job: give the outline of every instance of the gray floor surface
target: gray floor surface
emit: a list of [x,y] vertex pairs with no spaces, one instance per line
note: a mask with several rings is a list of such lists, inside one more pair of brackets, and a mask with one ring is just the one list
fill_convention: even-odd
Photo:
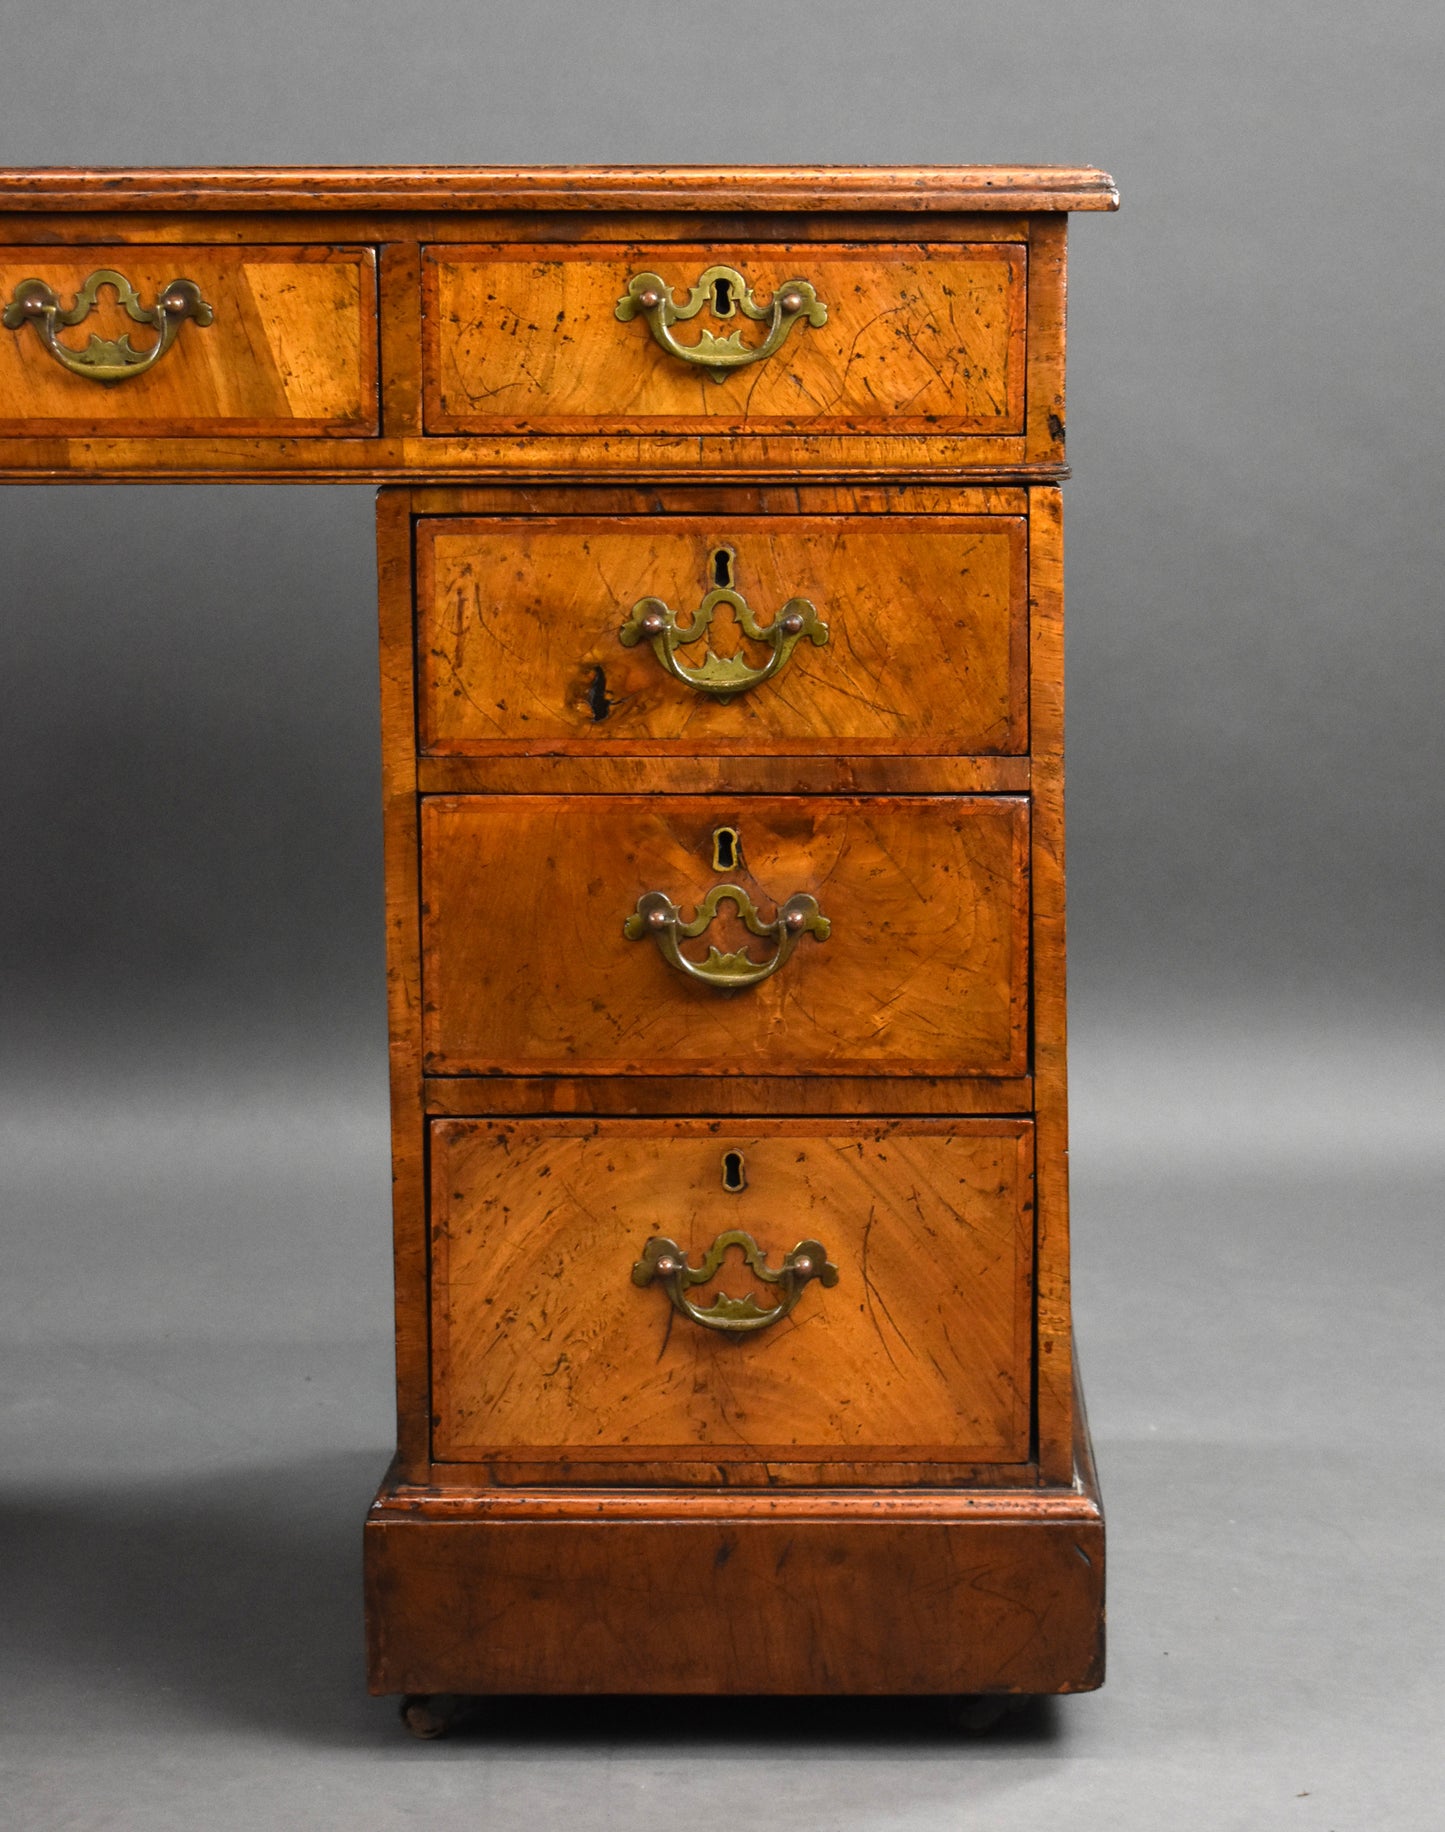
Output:
[[384,1102],[374,1080],[333,1094],[198,1081],[182,1091],[138,1080],[121,1096],[34,1087],[4,1109],[2,1358],[0,1826],[22,1832],[229,1832],[233,1829],[668,1828],[1044,1828],[1210,1832],[1435,1832],[1445,1824],[1445,1585],[1442,1581],[1441,1266],[1445,1071],[1433,1040],[1411,1034],[1268,1034],[1215,1016],[1076,1047],[1074,1165],[1079,1326],[1110,1531],[1110,1670],[1102,1693],[1031,1707],[991,1739],[963,1738],[926,1702],[506,1702],[463,1738],[419,1745],[362,1689],[358,1523],[387,1458],[390,1418]]

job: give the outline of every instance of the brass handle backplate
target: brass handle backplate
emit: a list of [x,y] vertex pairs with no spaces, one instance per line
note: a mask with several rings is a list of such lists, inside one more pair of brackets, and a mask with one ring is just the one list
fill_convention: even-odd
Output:
[[[759,305],[743,275],[734,268],[718,264],[705,270],[681,306],[675,302],[672,287],[656,273],[642,272],[631,277],[614,310],[618,319],[627,322],[642,314],[656,342],[676,359],[701,368],[715,381],[724,381],[732,370],[768,359],[782,346],[794,324],[801,318],[816,328],[826,323],[828,311],[810,282],[798,278],[779,285],[767,306]],[[763,341],[750,347],[743,342],[741,328],[721,337],[703,327],[695,344],[683,345],[672,337],[672,325],[695,317],[708,304],[716,317],[727,319],[742,313],[746,318],[769,325]]]
[[[33,278],[21,281],[0,317],[5,328],[19,332],[28,321],[34,325],[41,344],[66,371],[80,378],[108,385],[130,380],[154,367],[174,342],[182,323],[189,318],[202,327],[211,325],[215,314],[192,279],[176,278],[161,291],[153,307],[144,306],[132,284],[116,270],[96,270],[84,281],[70,310],[62,310],[60,295],[43,279]],[[101,287],[114,288],[121,306],[135,323],[147,325],[159,332],[158,342],[143,352],[133,349],[128,332],[116,340],[105,340],[92,332],[85,350],[76,350],[59,341],[58,328],[79,325],[95,308]]]
[[[646,638],[667,674],[696,691],[725,704],[737,695],[770,680],[781,671],[804,635],[817,647],[828,643],[829,630],[810,601],[800,597],[789,600],[769,623],[761,626],[743,597],[729,587],[719,587],[708,592],[686,626],[663,600],[649,597],[638,600],[619,633],[621,643],[630,649]],[[769,645],[772,652],[763,667],[752,667],[742,655],[724,656],[709,652],[702,665],[691,667],[677,659],[676,650],[698,641],[707,633],[719,606],[729,606],[743,634],[752,641]]]
[[[682,1249],[668,1237],[651,1238],[632,1270],[632,1282],[641,1288],[660,1281],[676,1311],[702,1327],[729,1334],[750,1333],[773,1325],[791,1312],[808,1283],[816,1279],[825,1287],[836,1286],[839,1274],[820,1241],[804,1240],[787,1253],[776,1271],[766,1264],[766,1255],[748,1232],[731,1229],[717,1236],[698,1267],[690,1266]],[[688,1290],[714,1279],[729,1248],[739,1247],[749,1268],[760,1280],[781,1290],[778,1304],[764,1309],[751,1294],[740,1299],[721,1294],[706,1308],[696,1305],[687,1296]]]
[[[733,884],[714,886],[698,905],[694,920],[684,923],[679,907],[662,891],[648,891],[639,898],[635,913],[624,921],[624,935],[633,941],[652,936],[667,963],[687,976],[717,990],[738,991],[760,984],[786,964],[804,932],[823,942],[831,934],[831,922],[822,915],[812,895],[798,892],[780,906],[772,922],[765,921],[745,890]],[[705,961],[696,964],[681,953],[680,941],[698,937],[712,923],[723,901],[732,902],[751,934],[775,940],[775,951],[768,960],[759,964],[744,950],[728,954],[711,945]]]

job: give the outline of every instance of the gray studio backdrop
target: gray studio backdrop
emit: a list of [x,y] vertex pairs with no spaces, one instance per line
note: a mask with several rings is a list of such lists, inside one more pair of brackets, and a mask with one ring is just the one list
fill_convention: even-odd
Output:
[[[2,1177],[7,1711],[2,1771],[24,1826],[463,1825],[484,1794],[504,1825],[667,1825],[676,1780],[698,1825],[720,1824],[742,1741],[772,1790],[765,1825],[1035,1825],[1066,1802],[1080,1827],[1201,1827],[1431,1827],[1429,1713],[1439,1711],[1440,1584],[1427,1522],[1443,1497],[1434,1404],[1441,1167],[1442,652],[1440,95],[1445,92],[1445,11],[1436,4],[1161,4],[582,0],[30,5],[0,0],[0,162],[8,165],[640,161],[1095,162],[1119,179],[1122,213],[1075,219],[1070,242],[1069,723],[1077,1231],[1084,1353],[1114,1530],[1112,1682],[977,1753],[891,1717],[810,1721],[811,1763],[757,1720],[702,1716],[657,1748],[622,1718],[504,1719],[494,1736],[418,1760],[358,1692],[355,1524],[387,1451],[389,1298],[371,492],[354,488],[0,490]],[[1366,1477],[1411,1472],[1382,1506]]]

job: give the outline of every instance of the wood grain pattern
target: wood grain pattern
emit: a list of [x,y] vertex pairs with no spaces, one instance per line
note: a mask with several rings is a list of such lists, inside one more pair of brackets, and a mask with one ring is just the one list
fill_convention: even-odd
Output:
[[[377,308],[374,252],[368,248],[134,246],[9,247],[0,252],[0,298],[8,301],[21,281],[36,276],[53,286],[67,307],[91,271],[108,268],[120,270],[148,304],[177,276],[195,280],[216,315],[210,327],[182,324],[175,342],[154,369],[109,388],[69,373],[44,349],[30,324],[0,334],[0,436],[159,433],[168,437],[220,431],[241,436],[283,431],[288,437],[377,432]],[[61,332],[61,341],[82,350],[90,333],[112,338],[128,332],[136,349],[148,348],[156,334],[131,322],[108,290],[82,325]]]
[[0,480],[148,480],[283,481],[301,474],[314,481],[436,484],[441,479],[568,477],[579,471],[629,483],[669,474],[713,483],[749,478],[783,484],[816,473],[887,483],[904,475],[965,484],[991,478],[1026,482],[1059,478],[1063,467],[1047,454],[1034,463],[1023,437],[868,434],[679,435],[626,433],[365,439],[185,437],[158,427],[152,437],[58,437],[33,422],[24,435],[0,439]]
[[381,320],[381,430],[391,438],[420,435],[422,431],[420,340],[418,335],[421,275],[420,248],[411,241],[390,242],[380,248],[379,292]]
[[967,210],[1113,210],[1119,201],[1111,177],[1093,168],[1002,166],[498,166],[0,169],[0,209],[28,211],[266,211],[289,209],[590,211],[595,209],[852,211],[862,208],[910,213]]
[[[432,1123],[433,1456],[440,1461],[535,1456],[557,1480],[556,1460],[679,1449],[718,1462],[773,1456],[1020,1461],[1028,1446],[1032,1211],[1032,1130],[1025,1121],[857,1123],[756,1122],[742,1130],[707,1121],[451,1121]],[[695,1265],[721,1232],[747,1229],[775,1266],[801,1239],[819,1237],[840,1274],[833,1290],[811,1284],[786,1319],[747,1338],[727,1338],[676,1316],[661,1289],[634,1287],[630,1270],[653,1234],[675,1239]],[[777,1297],[734,1255],[695,1301],[707,1305],[720,1290],[771,1307]],[[725,1190],[720,1166],[726,1151],[743,1154],[748,1187]]]
[[1036,493],[1032,510],[1034,562],[1030,572],[1035,784],[1030,867],[1033,890],[1033,1016],[1039,1158],[1037,1233],[1037,1454],[1045,1480],[1060,1480],[1071,1462],[1076,1433],[1073,1412],[1077,1385],[1073,1365],[1069,1256],[1069,1231],[1064,784],[1063,524],[1061,492],[1050,488]]
[[383,839],[393,1200],[393,1252],[399,1467],[409,1477],[424,1468],[429,1454],[429,1357],[426,1212],[426,1129],[421,1096],[421,1004],[418,861],[418,810],[413,733],[415,694],[413,674],[410,503],[406,491],[388,491],[378,495],[377,520]]
[[[1018,1074],[1028,1067],[1028,804],[1016,798],[755,798],[744,804],[707,798],[519,797],[428,797],[421,806],[426,1067],[429,1073],[771,1074]],[[622,927],[644,893],[658,888],[687,909],[725,878],[739,883],[768,913],[796,891],[815,894],[834,929],[826,943],[804,936],[784,970],[746,992],[724,995],[669,968],[650,940],[628,941]],[[750,938],[726,905],[706,938],[689,945],[701,960],[708,940],[766,959],[772,944]],[[722,824],[741,832],[743,869],[720,875],[712,868],[712,834]]]
[[[419,1491],[384,1482],[365,1529],[369,1674],[372,1691],[495,1693],[1046,1693],[1093,1690],[1104,1678],[1104,1522],[1081,1405],[1069,1484],[1052,1490],[729,1490]],[[638,1606],[639,1574],[645,1574],[645,1606]]]
[[[1027,556],[1024,518],[894,517],[728,518],[422,520],[416,529],[420,744],[430,754],[475,755],[527,748],[581,755],[597,751],[951,753],[1023,752],[1027,745]],[[811,600],[829,629],[825,646],[800,641],[776,678],[723,704],[668,676],[647,642],[626,649],[618,635],[638,599],[659,597],[686,622],[716,582],[713,554],[729,549],[733,584],[765,626],[796,596]],[[744,638],[730,609],[718,612],[704,642],[679,651],[683,665],[696,668],[710,651],[764,665],[771,651]]]
[[948,1488],[992,1491],[1037,1482],[1035,1462],[959,1462],[946,1457],[919,1458],[905,1451],[905,1460],[891,1460],[886,1453],[870,1453],[855,1462],[839,1451],[825,1461],[791,1453],[774,1456],[714,1456],[701,1448],[695,1453],[673,1450],[645,1455],[624,1452],[584,1454],[581,1458],[558,1452],[556,1462],[539,1463],[536,1456],[489,1455],[485,1461],[432,1462],[424,1478],[434,1490],[471,1497],[486,1492],[533,1492],[543,1477],[557,1493],[571,1487],[620,1489],[628,1492],[687,1489],[700,1493],[715,1487],[737,1494],[761,1488],[820,1491]]
[[[733,1692],[1072,1691],[1102,1679],[1103,1529],[1073,1351],[1069,1283],[1064,933],[1062,535],[1066,212],[1118,203],[1104,173],[1035,168],[607,167],[0,172],[0,300],[34,273],[69,293],[96,267],[117,267],[149,294],[184,272],[217,307],[213,327],[187,325],[156,370],[110,390],[64,374],[28,328],[0,335],[0,480],[380,481],[382,723],[395,1231],[398,1457],[366,1528],[371,1685],[375,1690]],[[614,636],[629,594],[697,599],[708,542],[738,547],[741,586],[757,610],[809,595],[833,628],[828,649],[801,649],[765,699],[694,707]],[[809,888],[835,924],[763,986],[732,997],[694,986],[620,928],[645,888],[692,905],[712,883],[711,832],[741,829],[744,883],[764,908]],[[831,321],[720,385],[670,358],[613,304],[641,265],[688,283],[720,260],[767,287],[800,274],[819,280]],[[641,1232],[675,1231],[695,1257],[724,1225],[747,1225],[774,1254],[816,1232],[844,1273],[771,1330],[740,1342],[707,1335],[629,1279]],[[601,669],[608,718],[580,720],[579,675]],[[730,1143],[749,1161],[748,1190],[724,1192],[719,1159]],[[132,329],[111,301],[69,340]],[[420,529],[421,680],[412,595]],[[744,940],[729,910],[708,939]]]
[[[635,242],[615,248],[553,246],[427,248],[423,268],[425,421],[429,432],[815,430],[1020,434],[1023,430],[1027,245],[906,245],[898,247],[656,246]],[[613,310],[634,273],[655,270],[683,297],[706,268],[719,262],[739,269],[761,301],[799,276],[812,282],[830,314],[823,327],[796,325],[776,356],[732,373],[721,384],[658,347],[644,322],[619,323]],[[676,333],[682,343],[696,341],[695,324]]]
[[665,775],[651,755],[573,756],[548,746],[526,756],[420,757],[417,764],[418,785],[424,794],[534,794],[541,780],[550,792],[563,795],[656,793],[695,794],[961,794],[1024,793],[1030,787],[1031,769],[1028,757],[864,755],[669,755]]
[[1026,517],[1030,499],[1025,488],[974,481],[963,487],[894,476],[883,480],[791,478],[781,485],[739,477],[710,482],[656,478],[641,486],[590,475],[571,479],[457,483],[415,489],[412,494],[413,513],[419,517],[621,516],[636,517],[761,516],[772,525],[791,517],[911,515],[915,516]]
[[698,1116],[768,1113],[776,1115],[898,1115],[1025,1114],[1033,1107],[1033,1078],[770,1076],[765,1082],[739,1077],[692,1075],[670,1079],[594,1076],[428,1077],[423,1086],[427,1113],[454,1116],[566,1114],[627,1116],[670,1114]]
[[1031,223],[1029,262],[1027,409],[1027,448],[1032,460],[1063,466],[1066,460],[1065,359],[1066,313],[1066,252],[1067,216],[1036,218]]
[[481,1525],[379,1516],[367,1528],[371,1684],[374,1692],[494,1694],[882,1694],[1065,1693],[1095,1689],[1102,1681],[1102,1531],[1097,1523],[919,1522],[884,1530],[843,1513],[826,1522],[754,1521],[724,1525],[687,1519],[620,1525],[568,1521]]
[[604,209],[536,211],[489,210],[483,218],[466,209],[405,211],[334,208],[143,211],[96,209],[83,214],[0,209],[0,241],[34,243],[82,241],[232,244],[301,242],[422,246],[434,243],[476,244],[481,234],[489,244],[539,243],[618,243],[635,239],[644,220],[650,242],[746,241],[897,244],[902,234],[925,235],[928,242],[1028,241],[1037,225],[1056,220],[1055,215],[1003,210],[984,213],[933,212],[900,228],[899,218],[866,211],[803,212],[713,208],[706,211],[635,210],[614,206]]

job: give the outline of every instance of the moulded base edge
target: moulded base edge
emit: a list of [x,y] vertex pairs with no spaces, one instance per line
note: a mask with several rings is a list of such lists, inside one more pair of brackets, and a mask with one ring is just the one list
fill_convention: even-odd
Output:
[[1081,1409],[1075,1485],[1067,1489],[891,1491],[435,1491],[384,1483],[365,1525],[369,1682],[373,1693],[536,1694],[1042,1694],[1091,1690],[1102,1683],[1104,1647],[1104,1522]]

